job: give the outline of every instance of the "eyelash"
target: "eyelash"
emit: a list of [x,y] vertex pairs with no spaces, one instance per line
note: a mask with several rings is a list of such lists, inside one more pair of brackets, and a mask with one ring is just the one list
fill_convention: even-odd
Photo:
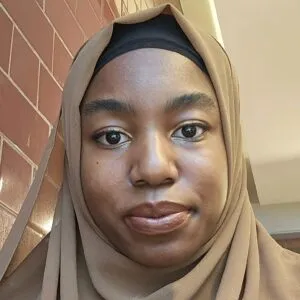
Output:
[[[189,122],[182,124],[176,129],[172,135],[176,140],[181,140],[191,142],[198,142],[202,139],[204,135],[209,129],[209,125],[206,123],[201,122],[197,121],[189,121]],[[201,135],[197,137],[189,137],[191,138],[185,137],[179,138],[174,136],[174,135],[177,131],[182,130],[182,129],[187,126],[195,126],[199,128],[203,131]]]
[[[204,135],[209,129],[210,128],[208,124],[202,123],[198,121],[190,122],[192,121],[189,122],[181,125],[175,129],[173,134],[171,135],[175,140],[185,142],[198,142],[202,139]],[[118,128],[108,128],[104,130],[103,130],[92,135],[92,141],[93,139],[96,143],[108,148],[116,148],[121,146],[131,140],[131,136],[126,133]],[[105,144],[99,141],[100,138],[104,137],[109,133],[114,133],[112,132],[118,133],[122,135],[124,135],[128,137],[128,141],[116,144],[108,144],[110,143]],[[193,137],[177,137],[173,135],[180,130],[187,126],[195,126],[199,128],[203,131],[200,135],[201,136]]]
[[99,142],[99,139],[103,137],[109,133],[114,133],[112,132],[119,133],[126,136],[130,138],[130,136],[118,128],[111,128],[111,127],[96,133],[92,136],[92,139],[98,144],[100,144],[105,147],[110,148],[118,147],[124,144],[126,142],[124,142],[120,144],[115,145],[111,144],[106,144]]

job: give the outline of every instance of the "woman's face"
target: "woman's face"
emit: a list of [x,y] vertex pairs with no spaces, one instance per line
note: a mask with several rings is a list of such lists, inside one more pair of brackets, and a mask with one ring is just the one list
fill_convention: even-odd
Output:
[[186,262],[211,237],[224,207],[227,191],[227,161],[217,100],[210,80],[192,61],[177,53],[159,49],[139,49],[122,55],[109,62],[96,76],[88,89],[81,108],[82,134],[81,177],[85,201],[95,222],[111,243],[122,253],[134,261],[150,267],[165,267],[177,265]]

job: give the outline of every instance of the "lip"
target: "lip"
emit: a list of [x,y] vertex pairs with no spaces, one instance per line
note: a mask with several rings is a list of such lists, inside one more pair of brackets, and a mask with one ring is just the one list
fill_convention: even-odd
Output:
[[150,235],[154,235],[165,234],[170,233],[183,227],[188,221],[191,215],[191,211],[189,207],[176,203],[168,201],[159,201],[161,202],[149,203],[149,202],[135,207],[129,211],[125,218],[125,222],[130,229],[141,234]]

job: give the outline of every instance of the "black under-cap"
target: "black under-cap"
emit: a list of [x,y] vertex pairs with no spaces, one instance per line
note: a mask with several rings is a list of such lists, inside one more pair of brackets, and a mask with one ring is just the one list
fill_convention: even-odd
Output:
[[194,48],[178,24],[173,16],[164,14],[162,14],[154,18],[144,22],[135,24],[114,24],[113,33],[110,41],[98,60],[94,71],[94,75],[105,65],[114,58],[130,51],[142,48],[156,48],[163,49],[179,53],[193,61],[202,71],[208,74],[203,60],[196,50]]

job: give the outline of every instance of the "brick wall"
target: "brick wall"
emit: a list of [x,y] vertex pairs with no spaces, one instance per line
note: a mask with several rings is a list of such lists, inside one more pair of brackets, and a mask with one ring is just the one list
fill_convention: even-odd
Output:
[[[86,39],[119,14],[113,0],[106,0],[2,0],[0,6],[0,33],[1,37],[0,58],[0,249],[20,209],[43,153],[51,129],[58,115],[63,87],[73,56]],[[56,139],[55,147],[50,160],[50,164],[41,189],[38,202],[31,217],[31,221],[24,235],[22,244],[19,248],[15,257],[15,265],[19,263],[50,229],[56,198],[61,180],[63,141],[60,133]]]
[[111,0],[109,1],[114,2],[116,7],[119,14],[120,15],[125,15],[129,13],[133,13],[137,11],[141,10],[160,5],[165,3],[169,3],[173,4],[176,8],[182,11],[180,0]]

